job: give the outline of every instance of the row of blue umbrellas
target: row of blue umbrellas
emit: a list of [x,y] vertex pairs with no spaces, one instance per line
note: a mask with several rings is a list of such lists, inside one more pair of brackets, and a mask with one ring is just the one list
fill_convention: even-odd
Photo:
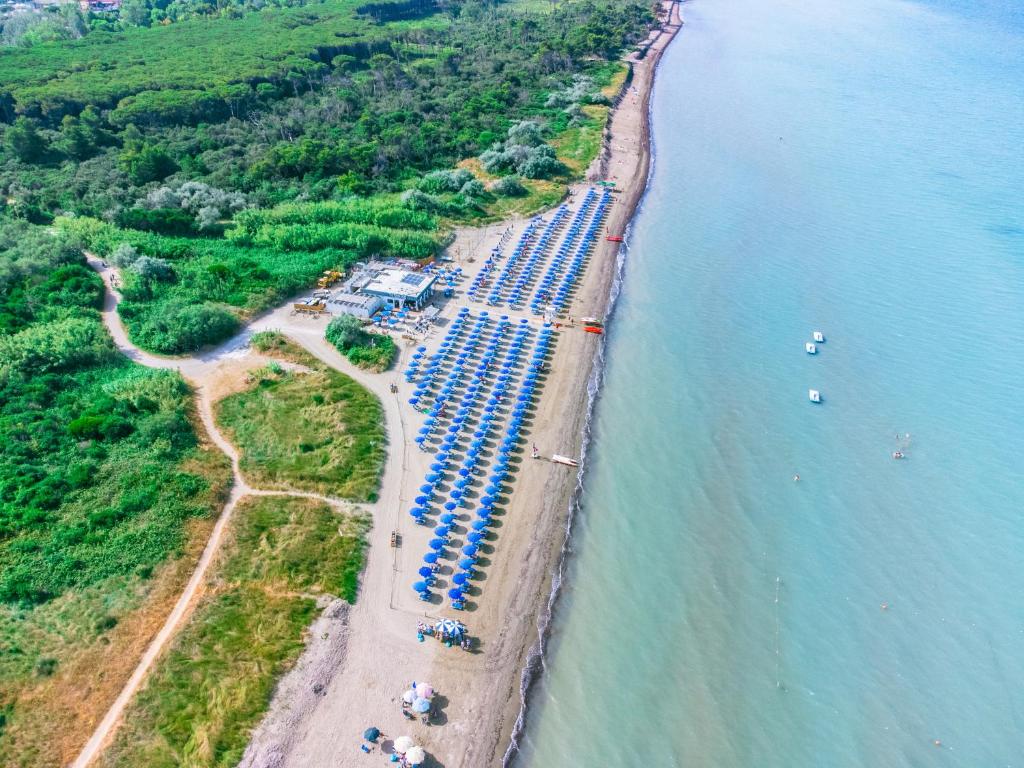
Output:
[[[452,418],[452,424],[425,478],[417,504],[409,513],[420,522],[424,522],[435,491],[451,465],[451,451],[459,434],[468,426],[469,406],[479,407],[481,402],[486,402],[462,466],[456,473],[458,478],[444,505],[445,513],[441,515],[419,574],[423,578],[412,586],[425,599],[429,599],[433,583],[433,566],[449,547],[451,533],[456,519],[455,510],[465,505],[465,490],[480,461],[479,453],[485,439],[490,437],[495,425],[494,406],[505,393],[509,384],[508,373],[502,373],[489,393],[479,390],[467,394],[460,402],[461,407]],[[508,428],[497,447],[497,454],[488,485],[484,488],[475,520],[466,536],[466,543],[461,549],[460,570],[453,579],[453,585],[447,592],[454,608],[463,608],[466,583],[472,576],[479,544],[486,534],[492,508],[501,492],[511,454],[519,438],[526,412],[533,398],[539,371],[552,339],[551,327],[544,327],[538,332],[533,353],[514,401]],[[521,324],[514,332],[501,364],[501,371],[510,370],[519,362],[528,327]],[[490,336],[504,336],[514,325],[503,316]],[[437,426],[436,419],[427,429]],[[446,394],[443,388],[439,398]]]
[[[462,320],[457,318],[441,345],[443,350],[428,359],[410,401],[416,407],[422,398],[428,397],[436,379],[446,361],[454,355],[455,363],[442,390],[442,395],[451,395],[471,363],[470,358],[481,344],[481,339],[487,320],[478,320],[468,338],[462,341],[462,348],[453,347],[453,339],[461,332]],[[488,372],[498,353],[503,334],[512,325],[506,316],[502,316],[497,326],[484,341],[485,351],[475,367],[475,383],[470,385],[469,394],[476,394],[484,376]],[[421,360],[414,357],[405,372],[406,381],[414,382]],[[528,321],[521,319],[521,332],[513,340],[512,345],[521,345]],[[504,363],[499,380],[507,380],[512,369],[511,365]],[[440,406],[435,403],[435,410],[440,410]]]
[[[494,306],[507,302],[509,306],[516,306],[511,297],[521,291],[527,283],[521,272],[528,270],[532,273],[533,267],[542,254],[547,250],[553,237],[568,215],[568,206],[562,205],[556,211],[536,242],[532,241],[532,231],[528,240],[525,233],[486,297],[487,303]],[[506,287],[515,276],[516,279],[508,299],[503,298]],[[526,262],[522,265],[518,264],[523,254],[529,252]]]
[[[485,281],[491,276],[502,254],[500,247],[492,251],[491,256],[486,260],[484,265],[472,282],[468,294],[472,300],[479,300],[479,293]],[[511,261],[517,260],[531,241],[537,229],[539,219],[534,218],[527,226],[516,245],[510,258]],[[506,268],[499,276],[500,281],[505,274]]]
[[529,256],[523,265],[513,284],[506,301],[511,308],[517,306],[521,300],[522,294],[532,277],[540,258],[547,252],[552,240],[568,214],[568,207],[563,205],[559,207],[552,219],[548,224],[537,243],[532,246]]
[[[584,259],[594,243],[611,200],[611,192],[606,188],[602,194],[590,224],[577,251],[554,294],[550,301],[552,307],[556,313],[561,312],[568,300],[569,295],[583,266]],[[539,312],[539,299],[535,295],[533,311]]]
[[[587,192],[578,211],[571,222],[565,239],[550,262],[548,268],[536,289],[531,304],[531,309],[534,314],[540,314],[540,305],[545,301],[550,298],[552,285],[561,273],[571,249],[576,245],[582,227],[589,215],[597,197],[596,192],[591,188]],[[591,241],[586,234],[575,255],[585,254],[589,249]]]

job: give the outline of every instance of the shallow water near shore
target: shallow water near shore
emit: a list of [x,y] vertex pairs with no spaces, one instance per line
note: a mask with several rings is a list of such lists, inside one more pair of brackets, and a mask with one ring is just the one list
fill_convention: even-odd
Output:
[[[650,190],[633,225],[623,287],[608,337],[606,378],[595,411],[583,500],[542,677],[531,695],[517,766],[707,766],[717,768],[1024,765],[1024,235],[1024,19],[1018,6],[993,0],[980,3],[806,0],[694,0],[684,5],[686,25],[662,60],[653,101],[655,164]],[[816,357],[803,352],[815,328],[827,335]],[[810,387],[822,390],[822,405],[807,402]]]

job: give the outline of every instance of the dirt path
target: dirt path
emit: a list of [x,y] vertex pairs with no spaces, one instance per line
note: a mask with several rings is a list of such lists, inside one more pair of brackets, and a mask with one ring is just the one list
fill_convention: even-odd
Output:
[[[147,648],[129,679],[71,766],[75,768],[86,768],[96,759],[116,730],[127,706],[144,681],[153,664],[190,614],[235,508],[240,500],[247,496],[279,496],[313,499],[340,509],[349,503],[340,499],[304,491],[258,489],[251,486],[240,471],[238,450],[223,435],[215,424],[212,407],[213,401],[205,384],[225,360],[248,356],[247,342],[253,331],[250,327],[215,349],[196,357],[173,358],[157,356],[142,350],[131,343],[117,310],[122,296],[112,287],[112,281],[119,282],[119,274],[92,254],[87,254],[89,264],[104,279],[105,293],[102,318],[118,349],[128,358],[146,367],[177,370],[195,389],[199,417],[212,442],[230,459],[233,479],[228,500],[216,523],[191,577],[164,623]],[[326,364],[338,367],[336,360],[323,360]],[[312,353],[323,359],[313,344]],[[351,376],[356,371],[346,370]]]

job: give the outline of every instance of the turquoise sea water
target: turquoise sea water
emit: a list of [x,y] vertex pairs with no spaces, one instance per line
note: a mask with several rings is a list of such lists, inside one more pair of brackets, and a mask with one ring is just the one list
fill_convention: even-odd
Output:
[[[662,61],[653,108],[656,161],[650,189],[632,229],[623,285],[608,340],[606,377],[595,410],[584,495],[541,681],[532,692],[517,766],[705,766],[717,768],[1024,766],[1024,16],[1018,3],[800,0],[694,0],[684,5],[686,26]],[[802,349],[815,328],[828,337],[815,358]],[[808,403],[809,387],[822,390],[823,405]],[[889,457],[901,445],[907,460]]]

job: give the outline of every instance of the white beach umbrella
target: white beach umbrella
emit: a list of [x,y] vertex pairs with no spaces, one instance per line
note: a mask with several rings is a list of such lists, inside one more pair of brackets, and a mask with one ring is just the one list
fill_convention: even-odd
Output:
[[426,758],[425,750],[419,746],[413,746],[405,752],[405,757],[411,765],[416,766],[422,764]]
[[404,693],[402,698],[405,703],[410,704],[416,699],[416,694],[414,690],[410,689]]
[[415,691],[418,696],[427,699],[432,698],[434,691],[432,687],[429,683],[417,683]]
[[393,748],[396,753],[400,754],[404,754],[411,748],[415,746],[414,742],[409,736],[401,736],[394,740]]
[[450,636],[462,634],[462,629],[459,623],[451,619],[446,618],[439,620],[435,626],[435,631],[439,634],[443,633]]

